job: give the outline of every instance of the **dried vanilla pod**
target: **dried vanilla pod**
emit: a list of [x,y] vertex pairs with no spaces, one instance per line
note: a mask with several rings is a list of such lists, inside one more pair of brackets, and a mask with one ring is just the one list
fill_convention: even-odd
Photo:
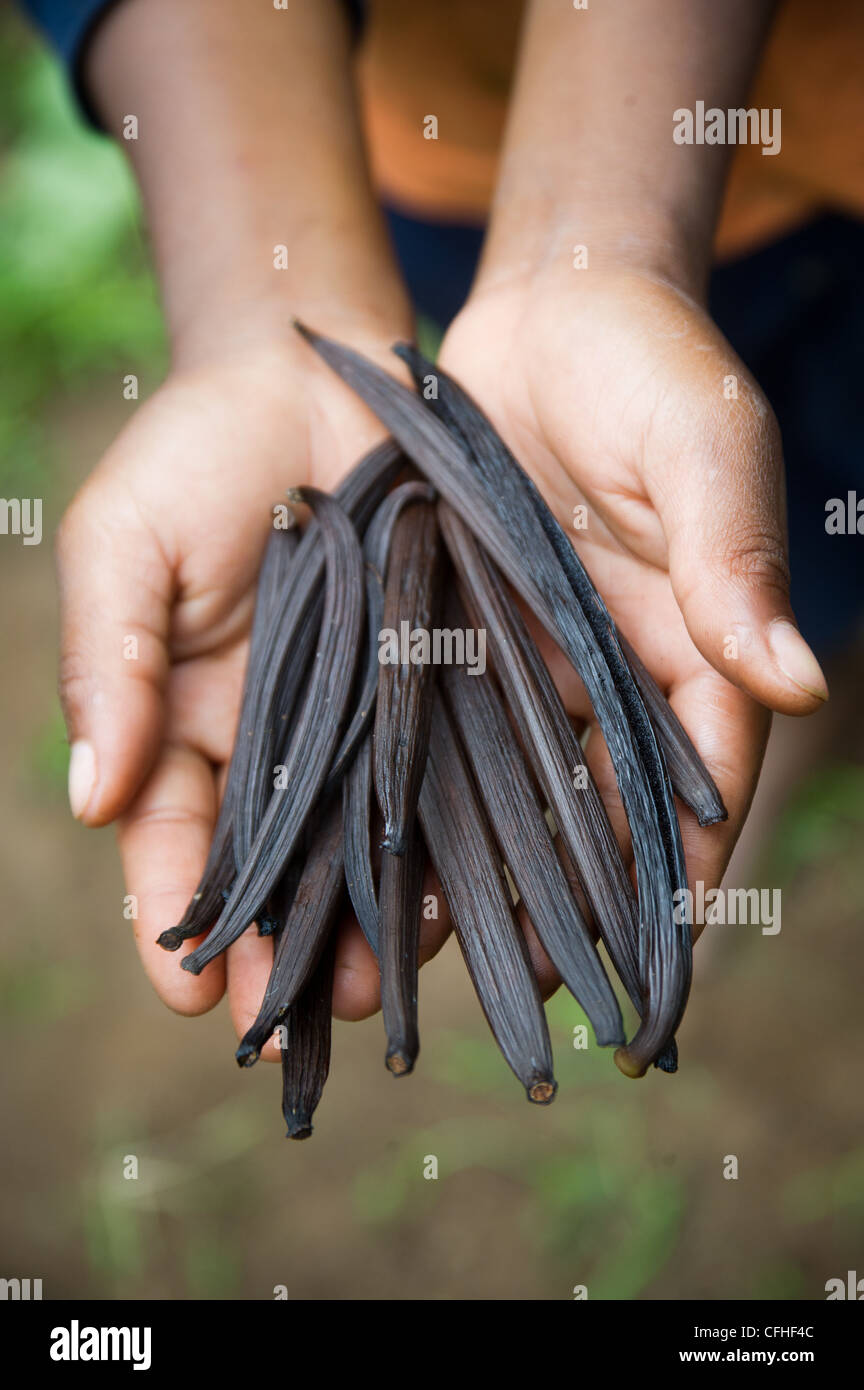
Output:
[[566,985],[589,1017],[599,1046],[620,1045],[625,1041],[619,1005],[557,856],[542,807],[490,673],[470,675],[462,668],[453,666],[443,673],[444,692],[474,774],[497,844],[540,941]]
[[[366,564],[367,600],[368,664],[351,724],[345,734],[328,778],[324,797],[342,778],[344,766],[348,767],[343,786],[343,806],[345,837],[345,870],[349,896],[360,926],[373,952],[378,953],[379,917],[371,850],[370,825],[372,810],[372,738],[366,731],[374,711],[380,670],[379,653],[379,634],[383,625],[384,603],[383,585],[394,526],[405,507],[418,500],[433,501],[434,493],[425,482],[409,481],[395,488],[379,506],[368,526],[363,547]],[[352,764],[352,746],[362,738],[358,748]]]
[[401,512],[392,528],[385,589],[383,632],[396,634],[400,649],[389,663],[380,664],[373,741],[373,771],[378,803],[384,819],[379,894],[378,952],[381,976],[382,1009],[387,1039],[386,1064],[394,1075],[411,1072],[419,1049],[417,1022],[417,977],[424,855],[415,831],[417,804],[425,768],[431,720],[434,670],[430,652],[401,650],[417,634],[430,643],[439,600],[440,552],[435,506],[430,500],[418,500]]
[[398,659],[380,662],[373,739],[373,773],[378,802],[384,819],[383,850],[392,854],[404,854],[414,817],[425,765],[431,714],[431,688],[435,669],[430,660],[407,649],[417,631],[430,642],[437,608],[439,581],[439,545],[436,512],[433,503],[418,501],[401,513],[393,529],[385,592],[383,630],[397,634]]
[[315,508],[326,560],[324,611],[316,659],[284,762],[284,788],[274,789],[248,858],[240,868],[222,915],[204,942],[180,964],[195,975],[237,938],[260,913],[297,847],[306,821],[319,799],[347,711],[357,662],[365,605],[362,556],[357,536],[347,515],[335,499],[312,488],[302,488],[292,495]]
[[666,761],[673,790],[696,815],[700,826],[708,826],[726,821],[728,813],[716,784],[673,709],[655,680],[629,642],[619,632],[619,640],[650,717],[653,721]]
[[617,639],[609,614],[571,545],[530,479],[502,443],[493,461],[495,485],[480,476],[462,438],[450,433],[424,406],[418,396],[361,355],[299,325],[299,331],[344,380],[366,401],[445,500],[456,508],[565,653],[583,679],[606,741],[630,826],[637,869],[640,910],[640,973],[643,1001],[641,1024],[633,1040],[614,1057],[624,1074],[641,1077],[653,1061],[664,1070],[674,1069],[674,1034],[686,1005],[692,973],[692,943],[689,926],[676,923],[672,904],[687,885],[680,831],[665,762],[650,720]]
[[339,785],[373,717],[380,669],[379,656],[379,635],[383,622],[384,596],[383,584],[393,528],[403,509],[415,500],[434,500],[434,493],[427,483],[410,481],[399,486],[386,496],[376,511],[367,529],[363,544],[363,551],[366,564],[366,618],[368,641],[366,665],[352,719],[343,736],[328,777],[325,797]]
[[376,956],[379,948],[379,913],[372,858],[370,818],[372,809],[372,747],[371,734],[366,734],[343,780],[343,815],[345,878],[350,901],[365,937]]
[[385,851],[381,856],[379,946],[382,1016],[387,1039],[386,1066],[396,1076],[409,1073],[413,1068],[419,1049],[417,1013],[418,959],[424,870],[426,860],[425,847],[413,822],[405,851],[399,856]]
[[[604,684],[594,687],[565,643],[564,648],[585,683],[605,735],[630,826],[646,929],[639,934],[642,1026],[630,1045],[615,1056],[620,1069],[630,1076],[642,1075],[646,1057],[667,1072],[677,1069],[677,1047],[668,1021],[677,1012],[678,1022],[686,1004],[692,970],[692,942],[689,928],[676,926],[670,904],[687,882],[683,851],[670,780],[659,739],[663,733],[672,739],[677,764],[685,773],[683,789],[694,794],[704,814],[725,813],[718,791],[678,720],[640,661],[650,698],[667,706],[662,723],[655,729],[620,644],[618,631],[571,543],[538,490],[477,404],[446,372],[434,367],[414,349],[399,344],[394,351],[410,365],[416,381],[432,370],[438,383],[435,396],[423,395],[425,406],[442,419],[460,440],[489,489],[500,519],[520,532],[520,514],[526,503],[530,504],[591,629],[614,685],[620,719],[604,725]],[[525,543],[540,544],[540,536],[530,517],[521,519]],[[658,875],[664,857],[670,895],[664,906]],[[628,751],[641,757],[644,776],[634,778]],[[656,1048],[657,1037],[666,1030],[665,1043]],[[558,645],[566,632],[559,626]],[[557,589],[547,591],[555,599]]]
[[241,1066],[250,1066],[257,1060],[261,1050],[311,979],[337,921],[344,900],[343,841],[341,804],[338,796],[328,807],[311,837],[311,846],[294,896],[281,928],[275,950],[273,964],[259,1014],[236,1050],[236,1059]]
[[553,681],[517,607],[511,603],[493,564],[484,556],[477,541],[447,504],[439,505],[439,522],[475,625],[485,626],[495,670],[531,764],[551,809],[597,927],[616,970],[637,1012],[641,1012],[642,1002],[638,949],[639,919],[635,894],[604,804],[585,761],[583,751]]
[[[644,702],[654,720],[657,736],[663,750],[674,790],[696,814],[702,826],[725,820],[727,813],[715,784],[692,742],[657,684],[633,649],[615,628],[616,633]],[[483,475],[494,490],[499,485],[501,468],[521,468],[485,415],[454,378],[431,362],[413,345],[397,344],[393,350],[409,367],[419,390],[431,373],[436,381],[436,395],[423,394],[425,405],[460,437]],[[532,482],[535,499],[539,496]],[[548,511],[541,498],[543,512]],[[549,513],[555,527],[561,529]]]
[[[291,736],[289,723],[312,657],[321,620],[324,559],[318,522],[314,518],[303,533],[285,589],[284,599],[267,631],[262,658],[263,673],[238,732],[238,745],[249,740],[237,795],[240,809],[235,826],[235,856],[238,870],[248,856],[269,802],[275,762],[285,760],[282,755]],[[388,488],[404,464],[404,458],[391,441],[386,440],[361,458],[333,494],[361,534]]]
[[420,821],[427,848],[450,911],[454,929],[485,1016],[509,1066],[524,1086],[529,1100],[539,1104],[550,1103],[556,1092],[550,1041],[543,1007],[522,931],[515,916],[491,831],[448,715],[439,694],[434,701],[429,754],[419,804]]
[[282,1025],[285,1029],[285,1038],[281,1049],[282,1093],[282,1108],[289,1139],[301,1140],[310,1137],[313,1131],[312,1118],[320,1100],[329,1073],[332,1030],[332,1000],[335,957],[335,939],[331,936],[308,983],[286,1015]]
[[[261,720],[269,717],[269,705],[279,684],[280,667],[292,651],[301,680],[313,651],[319,623],[308,616],[308,593],[317,594],[323,577],[323,553],[314,519],[298,541],[296,530],[278,530],[273,527],[259,577],[266,590],[263,602],[259,597],[253,618],[253,630],[235,745],[230,763],[216,828],[202,879],[179,925],[168,929],[157,939],[164,949],[177,950],[184,940],[199,935],[218,919],[237,869],[247,856],[251,841],[241,840],[239,860],[235,853],[234,807],[249,807],[243,814],[253,818],[243,824],[257,829],[263,811],[256,798],[257,820],[248,800],[253,732]],[[334,494],[362,531],[393,480],[404,466],[406,460],[392,440],[387,439],[363,456],[342,482]],[[250,780],[272,789],[272,746],[255,767],[261,775]],[[286,590],[293,593],[296,588],[307,594],[307,600],[292,607],[286,624]],[[260,713],[262,704],[268,706],[268,715]]]
[[[222,799],[205,867],[195,893],[178,925],[163,932],[157,940],[164,949],[175,950],[187,939],[202,934],[219,916],[236,873],[233,831],[236,789],[241,779],[242,753],[240,740],[236,738]],[[277,609],[298,545],[297,530],[271,528],[259,574],[241,709],[238,728],[250,717],[242,712],[261,679],[265,635]]]

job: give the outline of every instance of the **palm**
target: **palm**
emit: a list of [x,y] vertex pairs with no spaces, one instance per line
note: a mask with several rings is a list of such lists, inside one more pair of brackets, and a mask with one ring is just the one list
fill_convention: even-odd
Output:
[[[701,831],[687,812],[681,819],[691,878],[718,882],[749,804],[767,733],[766,713],[710,666],[691,640],[670,582],[663,514],[664,490],[673,485],[669,462],[678,459],[701,418],[716,408],[709,393],[726,372],[744,371],[707,317],[669,289],[639,284],[623,295],[588,287],[564,314],[559,299],[511,287],[476,297],[452,326],[442,349],[441,362],[474,395],[541,488],[618,623],[664,689],[718,782],[731,815],[727,825]],[[590,721],[593,717],[582,686],[549,640],[542,645],[573,717]],[[589,758],[621,832],[625,834],[613,774],[601,739],[590,740]],[[699,376],[693,380],[693,342],[700,343]]]
[[[254,601],[256,577],[274,505],[284,499],[287,488],[306,481],[328,490],[381,432],[370,415],[322,372],[299,380],[279,361],[272,369],[222,371],[170,382],[143,407],[106,457],[76,504],[115,518],[136,558],[142,598],[134,630],[153,699],[159,701],[158,733],[151,741],[151,771],[120,822],[120,839],[128,890],[137,900],[136,937],[147,972],[163,999],[186,1014],[212,1008],[228,984],[232,1013],[242,1033],[256,1013],[269,969],[271,944],[250,932],[198,979],[179,969],[179,959],[154,945],[159,932],[179,920],[198,880],[215,820],[221,781],[232,749]],[[130,747],[139,731],[128,729]]]

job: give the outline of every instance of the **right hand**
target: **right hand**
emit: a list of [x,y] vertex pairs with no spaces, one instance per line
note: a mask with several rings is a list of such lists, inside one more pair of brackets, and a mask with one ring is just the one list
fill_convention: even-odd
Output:
[[[163,1002],[184,1015],[210,1010],[227,990],[238,1036],[256,1016],[272,960],[272,941],[250,930],[197,978],[180,968],[180,957],[197,944],[190,940],[179,953],[167,953],[155,943],[161,930],[179,921],[198,883],[214,826],[223,773],[233,746],[258,570],[274,506],[291,486],[307,482],[329,491],[383,432],[377,422],[298,338],[296,344],[176,371],[131,420],[73,501],[56,538],[62,614],[61,696],[71,745],[70,797],[75,815],[89,827],[117,820],[128,893],[137,897],[136,939],[145,970]],[[378,978],[374,960],[355,923],[342,932],[334,988],[334,1012],[342,1018],[360,1018],[378,1007]],[[377,328],[351,336],[357,347],[387,364],[392,335]],[[137,639],[137,659],[126,659],[130,638]]]

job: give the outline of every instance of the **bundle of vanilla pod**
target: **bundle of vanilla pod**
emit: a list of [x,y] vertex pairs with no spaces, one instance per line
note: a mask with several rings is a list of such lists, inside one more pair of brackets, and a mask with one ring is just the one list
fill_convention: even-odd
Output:
[[[412,1071],[417,1055],[418,947],[426,857],[437,875],[477,996],[504,1057],[534,1103],[549,1103],[556,1091],[548,1028],[511,891],[512,883],[547,954],[626,1076],[677,1069],[676,1036],[691,980],[691,933],[675,906],[687,885],[675,794],[708,826],[727,816],[716,787],[664,696],[615,626],[574,549],[532,482],[479,409],[455,381],[409,346],[396,347],[418,385],[433,380],[435,391],[414,392],[362,356],[297,324],[308,342],[375,412],[393,437],[361,460],[332,496],[304,487],[289,495],[313,512],[305,531],[273,529],[262,566],[238,731],[221,808],[203,877],[182,921],[158,938],[167,951],[206,933],[181,966],[197,974],[253,924],[274,936],[274,962],[259,1015],[236,1051],[239,1064],[251,1065],[274,1034],[281,1046],[284,1114],[290,1138],[306,1137],[329,1070],[335,930],[349,902],[379,963],[387,1066],[396,1076]],[[638,897],[574,729],[512,593],[516,592],[571,662],[588,692],[611,757],[633,842]],[[434,663],[426,636],[472,630],[484,634],[491,669]],[[599,938],[640,1020],[632,1039],[625,1041],[620,1007],[594,943]],[[384,660],[383,634],[394,634],[396,654]]]

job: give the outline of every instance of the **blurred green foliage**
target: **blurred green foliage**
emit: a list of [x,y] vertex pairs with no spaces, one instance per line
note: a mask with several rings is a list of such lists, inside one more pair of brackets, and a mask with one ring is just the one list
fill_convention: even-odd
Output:
[[[578,1270],[593,1299],[636,1298],[672,1255],[686,1200],[681,1179],[649,1161],[640,1115],[620,1103],[621,1079],[608,1052],[591,1044],[586,1050],[572,1050],[583,1102],[578,1108],[558,1103],[515,1130],[508,1107],[499,1119],[464,1117],[405,1136],[389,1164],[361,1171],[355,1183],[354,1202],[358,1218],[372,1225],[415,1221],[438,1199],[448,1178],[471,1168],[501,1173],[522,1190],[522,1228],[538,1252],[567,1271]],[[437,1081],[471,1094],[500,1095],[505,1106],[515,1103],[517,1086],[488,1034],[469,1038],[453,1032],[441,1040],[425,1066]],[[546,1007],[562,1084],[571,1085],[569,1055],[557,1040],[572,1038],[574,1025],[586,1023],[585,1015],[570,996],[561,990]],[[417,1181],[423,1155],[442,1156],[438,1181]],[[544,1144],[538,1145],[534,1128],[544,1128]]]
[[864,766],[832,763],[821,768],[802,783],[781,815],[775,832],[763,858],[763,864],[770,877],[781,881],[790,878],[795,871],[839,858],[860,842],[864,820]]
[[60,802],[65,798],[69,755],[69,742],[59,700],[55,700],[50,717],[46,721],[30,745],[22,750],[22,775],[33,782],[38,793],[55,802]]
[[44,417],[47,401],[98,373],[111,371],[161,374],[165,358],[164,328],[139,224],[139,211],[135,186],[119,148],[84,124],[58,63],[8,14],[0,22],[0,308],[0,487],[3,496],[44,492],[51,479],[51,455]]

